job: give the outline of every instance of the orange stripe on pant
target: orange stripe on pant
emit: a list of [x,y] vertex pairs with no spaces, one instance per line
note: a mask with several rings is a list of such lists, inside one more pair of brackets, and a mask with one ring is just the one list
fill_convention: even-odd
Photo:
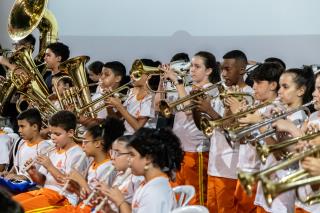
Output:
[[79,205],[75,206],[70,205],[62,207],[62,208],[57,209],[53,211],[50,211],[50,213],[63,213],[67,212],[70,213],[89,213],[91,212],[91,208],[90,206],[86,206],[83,208],[81,208],[82,204],[81,202]]
[[257,206],[256,213],[268,213],[268,212],[264,210],[265,209],[260,206]]
[[236,179],[223,178],[223,177],[208,176],[208,180],[207,201],[207,206],[209,210],[210,213],[232,213],[236,212],[236,209],[234,203],[234,194],[236,189],[237,181]]
[[254,187],[252,191],[252,195],[249,197],[243,189],[238,179],[237,182],[235,193],[234,192],[235,200],[236,212],[239,213],[255,213],[256,211],[256,207],[254,204],[254,202],[256,194],[256,186]]
[[309,213],[309,212],[304,210],[304,209],[297,207],[295,209],[295,213]]
[[63,206],[69,204],[68,200],[57,192],[46,188],[41,188],[43,189],[22,193],[12,197],[14,200],[20,203],[24,210],[27,211],[39,208],[42,208],[52,206]]
[[[205,152],[201,153],[202,157],[202,162],[199,163],[199,153],[185,152],[183,162],[181,166],[181,170],[176,174],[176,178],[175,182],[172,182],[172,186],[185,185],[191,185],[195,187],[196,192],[195,197],[191,200],[189,204],[191,205],[195,205],[199,204],[204,205],[206,202],[207,176],[208,156],[208,152]],[[200,169],[202,172],[202,177],[199,176]],[[201,199],[203,203],[199,202],[201,201]],[[201,163],[202,165],[199,164]],[[202,195],[202,199],[201,198]]]

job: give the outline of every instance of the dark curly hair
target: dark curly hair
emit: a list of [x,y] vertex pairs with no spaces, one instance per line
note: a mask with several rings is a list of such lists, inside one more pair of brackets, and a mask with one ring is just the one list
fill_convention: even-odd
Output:
[[157,166],[164,172],[173,180],[175,175],[174,175],[176,171],[180,170],[183,157],[184,153],[181,147],[180,139],[169,129],[165,128],[156,129],[146,128],[140,128],[132,137],[130,141],[128,146],[134,148],[143,157],[151,157],[153,165]]

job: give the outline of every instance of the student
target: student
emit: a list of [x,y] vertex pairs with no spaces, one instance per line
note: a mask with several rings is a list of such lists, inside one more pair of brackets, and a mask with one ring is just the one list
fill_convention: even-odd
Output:
[[[280,88],[278,92],[279,97],[281,102],[287,106],[287,110],[291,110],[296,108],[312,100],[312,94],[314,86],[314,77],[312,69],[304,68],[306,69],[290,69],[283,72],[280,78],[279,82]],[[295,198],[295,191],[289,191],[282,194],[275,198],[272,204],[271,208],[267,206],[263,194],[261,184],[258,184],[257,192],[255,200],[255,204],[258,205],[257,212],[289,212],[287,213],[294,212]],[[288,116],[286,120],[291,120],[296,126],[300,127],[307,118],[307,116],[305,112],[301,110]],[[262,166],[262,169],[267,168],[279,163],[279,158],[275,155],[269,155],[267,159],[266,164]],[[288,174],[288,169],[282,169],[277,172],[276,177],[280,179]],[[278,132],[282,132],[286,130],[280,128],[281,124],[284,120],[279,120],[273,124],[273,127],[277,129]],[[272,144],[277,142],[274,138],[269,138],[266,141],[267,144]],[[283,138],[279,138],[280,141],[285,139]]]
[[[58,95],[59,94],[61,98],[64,98],[64,92],[72,87],[73,83],[71,79],[67,78],[58,79],[60,78],[68,75],[61,73],[57,73],[56,75],[52,76],[52,89],[53,93],[49,96],[50,101],[51,101],[56,109],[61,110],[68,110],[68,108],[70,105],[65,104],[65,101],[62,107],[60,102],[58,99]],[[56,85],[56,89],[55,87]],[[57,91],[58,93],[57,95]]]
[[[263,104],[268,102],[272,103],[276,99],[279,86],[278,82],[283,69],[279,64],[273,63],[265,63],[260,65],[252,71],[250,76],[253,81],[253,90],[254,98],[257,103],[255,104]],[[239,150],[245,152],[245,154],[239,154],[242,156],[246,156],[245,158],[239,159],[238,170],[249,172],[256,172],[260,170],[260,161],[257,155],[255,145],[248,143],[246,144],[239,144],[244,148]],[[255,194],[256,192],[254,188],[251,196],[249,197],[242,188],[238,179],[235,194],[236,212],[240,213],[243,212],[248,212],[248,213],[256,211],[256,207],[254,204]],[[244,117],[239,119],[239,122],[244,124],[251,125],[259,122],[263,120],[262,116],[271,110],[272,105],[269,105],[258,110],[252,114],[249,114]]]
[[[176,180],[172,185],[191,185],[195,187],[196,191],[195,197],[191,200],[190,204],[198,204],[205,205],[207,182],[207,171],[209,144],[209,139],[205,137],[202,131],[198,130],[190,112],[185,112],[181,111],[176,113],[175,116],[173,130],[176,135],[181,139],[182,147],[184,151],[184,159],[180,170],[177,174]],[[194,55],[191,61],[190,74],[192,78],[192,86],[184,87],[181,81],[179,82],[176,74],[172,70],[167,71],[166,76],[168,78],[173,82],[174,82],[178,92],[179,98],[183,98],[193,90],[197,90],[208,87],[217,81],[211,79],[219,79],[219,74],[216,68],[216,61],[215,57],[212,53],[201,51]],[[218,93],[217,89],[207,92],[211,95]],[[187,105],[191,103],[184,103]]]
[[[102,70],[104,66],[104,64],[100,61],[95,61],[91,63],[90,63],[87,68],[87,73],[88,83],[98,83],[101,76]],[[98,93],[99,93],[101,88],[97,85],[98,86],[89,86],[91,94]]]
[[[131,169],[129,167],[128,155],[130,154],[128,146],[131,136],[127,135],[117,139],[112,145],[112,149],[110,151],[112,162],[117,172],[117,176],[113,182],[113,187],[110,187],[104,183],[99,184],[97,187],[104,196],[110,194],[117,196],[117,194],[122,194],[124,197],[126,203],[131,206],[133,196],[135,192],[138,188],[144,179],[143,176],[136,176],[132,174],[126,177],[126,173],[131,173]],[[115,212],[119,212],[119,210],[115,203],[109,201],[108,203],[110,208]]]
[[[121,86],[129,81],[129,77],[127,76],[126,75],[126,69],[125,67],[121,62],[117,61],[112,61],[104,64],[102,70],[101,75],[99,81],[101,90],[93,95],[92,99],[93,101],[99,98],[117,88]],[[112,115],[113,114],[112,109],[108,109],[107,106],[100,110],[97,115],[97,118],[101,118],[104,119],[107,117],[108,113]],[[95,104],[94,108],[101,108],[99,107],[104,106],[106,105],[103,101],[99,104]],[[129,91],[124,91],[120,94],[127,94],[125,93]]]
[[47,66],[47,69],[51,72],[47,72],[44,76],[45,82],[51,93],[52,83],[52,76],[53,76],[60,72],[59,67],[60,64],[68,59],[70,55],[70,51],[68,46],[60,42],[55,42],[57,43],[52,43],[47,46],[45,54],[44,60]]
[[[233,147],[230,146],[223,133],[219,130],[215,129],[210,142],[210,146],[208,170],[207,204],[209,211],[213,213],[217,212],[221,213],[226,212],[235,212],[234,196],[232,196],[236,188],[237,178],[237,167],[239,159],[239,143],[234,143]],[[249,93],[252,91],[251,87],[247,86],[244,81],[243,77],[247,63],[247,57],[241,50],[234,50],[227,53],[223,56],[223,62],[221,66],[221,75],[227,88],[233,90],[234,87],[243,92]],[[238,112],[242,105],[243,104],[233,97],[227,97],[222,100],[218,98],[212,102],[213,107],[206,101],[197,102],[199,110],[206,112],[212,119],[218,119]]]
[[[76,183],[78,187],[75,190],[79,197],[80,195],[80,189],[83,194],[89,195],[97,186],[98,180],[105,183],[109,183],[114,179],[113,174],[108,178],[104,180],[101,179],[111,168],[112,163],[110,159],[109,152],[112,144],[114,140],[123,135],[124,129],[123,122],[116,118],[109,117],[102,123],[93,125],[87,128],[82,145],[84,151],[88,157],[92,157],[93,160],[85,177],[78,172],[73,170],[68,177],[68,180],[71,180]],[[83,203],[82,202],[76,206],[68,205],[52,212],[56,212],[54,213],[63,212],[73,211],[84,212],[90,212],[92,207],[91,203],[83,208],[81,208]]]
[[[140,79],[134,79],[133,76],[130,76],[132,81],[133,87],[129,92],[128,97],[123,105],[119,98],[111,97],[105,102],[115,108],[121,115],[125,120],[125,126],[126,128],[125,135],[132,134],[140,128],[145,126],[146,127],[155,127],[155,123],[152,119],[156,116],[154,114],[153,101],[153,97],[150,93],[146,85],[147,80],[149,75],[143,73]],[[142,59],[142,64],[149,66],[157,67],[158,65],[155,66],[153,61],[148,59]]]
[[37,163],[41,165],[41,167],[38,171],[33,165],[28,171],[33,181],[40,185],[44,185],[41,189],[24,193],[14,196],[14,199],[22,205],[25,211],[40,208],[50,208],[53,206],[62,206],[70,203],[74,205],[77,201],[76,196],[68,191],[64,192],[64,195],[60,195],[62,192],[64,182],[62,181],[70,172],[73,167],[77,167],[78,171],[82,172],[87,166],[87,159],[84,159],[82,163],[78,161],[84,153],[81,147],[74,142],[74,135],[76,128],[76,116],[72,113],[68,111],[59,111],[51,117],[49,121],[51,136],[51,138],[56,146],[56,150],[49,155],[49,157],[41,155],[37,157]]
[[148,128],[140,128],[133,136],[128,145],[130,151],[129,164],[133,175],[138,176],[144,176],[146,182],[140,186],[134,194],[131,206],[127,203],[123,195],[119,193],[107,193],[108,197],[114,202],[119,209],[120,213],[134,212],[136,213],[149,212],[156,213],[171,212],[176,205],[175,201],[175,197],[169,183],[169,178],[172,179],[176,171],[180,169],[180,165],[183,158],[183,152],[181,148],[179,138],[167,129],[161,129],[157,130]]
[[[42,121],[40,113],[36,108],[30,108],[20,113],[17,118],[18,122],[20,136],[23,140],[18,146],[16,155],[14,157],[14,165],[13,170],[5,177],[9,179],[20,180],[27,180],[26,174],[22,174],[21,172],[24,168],[27,161],[35,158],[43,151],[47,149],[48,147],[53,146],[51,142],[43,140],[40,134],[40,132],[42,125]],[[39,167],[37,164],[37,170]]]

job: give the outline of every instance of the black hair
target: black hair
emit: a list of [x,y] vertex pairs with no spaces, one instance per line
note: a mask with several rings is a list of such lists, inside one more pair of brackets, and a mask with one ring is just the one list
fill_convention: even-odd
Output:
[[204,64],[207,69],[210,68],[212,69],[212,71],[209,77],[209,81],[212,83],[216,83],[220,81],[219,64],[216,60],[215,56],[211,53],[206,51],[201,51],[197,53],[196,52],[195,56],[198,56],[204,59]]
[[57,43],[52,43],[47,46],[47,49],[50,49],[56,56],[60,56],[61,57],[61,61],[59,62],[63,62],[65,61],[69,58],[70,54],[70,51],[68,46],[60,42],[55,42]]
[[17,120],[25,120],[31,125],[37,124],[39,132],[42,126],[42,120],[41,115],[38,109],[34,108],[30,108],[30,109],[25,110],[20,113],[17,117]]
[[118,138],[124,134],[125,128],[123,121],[122,122],[119,118],[108,116],[102,125],[101,124],[97,127],[95,127],[95,132],[91,132],[90,128],[88,128],[88,130],[92,135],[94,138],[101,137],[103,138],[104,144],[104,150],[106,151],[110,150],[111,147],[113,142]]
[[281,65],[277,63],[268,62],[257,66],[254,70],[250,72],[250,76],[251,80],[256,81],[261,81],[276,82],[277,84],[277,91],[279,88],[279,79],[284,70],[282,66]]
[[33,46],[35,46],[36,41],[35,37],[31,34],[28,35],[28,36],[18,41],[19,44],[22,45],[29,44]]
[[19,205],[19,203],[10,198],[10,194],[2,187],[0,189],[0,204],[1,208],[0,212],[7,213],[22,213],[24,212],[23,208]]
[[241,66],[246,66],[248,63],[247,58],[245,54],[245,53],[240,50],[234,50],[227,52],[223,57],[223,59],[234,59],[238,62],[239,62],[243,65]]
[[121,62],[117,61],[112,61],[110,62],[106,62],[103,66],[103,67],[111,69],[113,73],[117,76],[121,76],[120,86],[130,81],[130,77],[128,76],[126,76],[126,69],[124,65]]
[[189,62],[190,60],[190,59],[187,53],[181,52],[182,53],[177,53],[171,58],[170,62],[179,61],[181,60],[185,62]]
[[146,128],[140,128],[132,137],[128,145],[133,148],[143,157],[150,157],[154,166],[158,167],[164,172],[172,179],[174,178],[174,173],[180,170],[182,159],[183,161],[183,151],[181,147],[180,139],[169,129],[165,128],[156,129]]
[[74,113],[65,110],[61,110],[53,115],[49,120],[49,124],[52,126],[57,127],[59,127],[65,130],[65,131],[74,130],[76,129],[77,121],[77,119]]
[[104,66],[103,62],[99,61],[95,61],[91,63],[88,65],[88,70],[92,71],[93,73],[97,75],[101,74],[103,66]]
[[126,143],[126,146],[128,146],[131,138],[132,138],[132,135],[124,135],[122,136],[121,136],[115,140],[117,141],[121,141]]
[[270,57],[266,59],[265,58],[264,62],[272,62],[280,64],[283,68],[284,69],[286,69],[286,64],[281,59],[274,57]]
[[314,90],[315,83],[315,78],[313,70],[309,67],[307,66],[302,69],[296,68],[289,69],[283,72],[283,74],[289,73],[290,74],[294,74],[293,80],[297,85],[298,88],[305,86],[306,89],[304,94],[303,97],[303,104],[310,102],[312,99],[312,94]]

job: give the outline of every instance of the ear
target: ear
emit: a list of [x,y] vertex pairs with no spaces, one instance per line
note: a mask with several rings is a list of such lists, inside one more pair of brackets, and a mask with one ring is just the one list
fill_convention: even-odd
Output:
[[277,82],[273,81],[269,83],[270,87],[270,88],[272,91],[276,91],[278,84]]
[[152,165],[152,159],[148,154],[145,158],[146,164],[147,165]]
[[302,86],[297,90],[297,94],[300,98],[301,97],[305,94],[306,90],[306,86]]
[[61,56],[58,56],[56,57],[59,62],[61,62],[62,58]]
[[115,77],[115,81],[116,83],[120,83],[122,78],[120,75],[116,75]]
[[31,126],[33,130],[38,131],[38,125],[36,124],[34,124]]
[[97,148],[101,148],[99,147],[103,146],[103,141],[102,140],[98,140],[97,142],[96,140],[95,147]]
[[68,137],[73,138],[75,131],[74,129],[71,129],[67,131],[67,133]]
[[206,68],[206,72],[207,76],[210,76],[213,71],[213,69],[211,68]]
[[246,66],[244,65],[240,67],[240,75],[244,75],[246,72]]

